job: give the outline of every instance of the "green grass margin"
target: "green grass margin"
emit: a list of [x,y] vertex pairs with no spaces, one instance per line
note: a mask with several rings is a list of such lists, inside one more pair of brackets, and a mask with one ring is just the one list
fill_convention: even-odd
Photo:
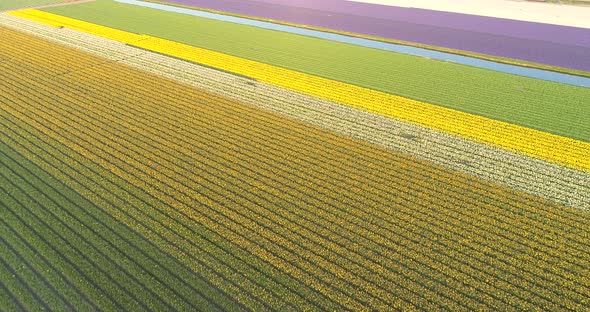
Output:
[[0,0],[0,12],[5,11],[21,9],[38,6],[45,5],[60,3],[64,3],[66,0]]
[[590,72],[549,65],[533,62],[490,55],[462,50],[453,49],[429,45],[406,41],[387,38],[337,30],[335,29],[292,23],[280,20],[240,14],[230,12],[179,4],[170,2],[154,0],[143,0],[141,1],[173,6],[188,9],[195,9],[201,11],[212,13],[260,21],[318,31],[377,41],[420,48],[464,56],[500,63],[561,73],[577,76],[586,77],[590,78]]

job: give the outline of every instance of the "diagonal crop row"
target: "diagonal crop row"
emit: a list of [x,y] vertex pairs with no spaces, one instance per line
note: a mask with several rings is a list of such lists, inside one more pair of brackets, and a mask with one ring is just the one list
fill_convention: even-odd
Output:
[[[50,32],[53,40],[76,39],[76,45],[89,42],[97,42],[86,49],[92,52],[103,51],[108,48],[107,52],[99,52],[103,56],[116,55],[115,59],[154,72],[167,75],[212,91],[280,112],[385,146],[411,153],[420,157],[491,180],[495,181],[567,204],[583,208],[590,206],[588,197],[590,181],[584,174],[536,160],[502,151],[483,145],[380,117],[283,90],[276,90],[257,81],[253,86],[250,81],[205,68],[142,51],[103,39],[74,31],[39,29],[42,25],[31,26],[29,21],[18,19],[18,23],[25,23],[27,27],[35,27],[35,33]],[[10,19],[14,22],[15,17],[2,17]],[[256,94],[265,94],[264,98]],[[123,50],[129,58],[124,57]],[[143,59],[138,61],[137,56]]]
[[35,10],[19,15],[28,18],[46,18],[57,22],[61,21],[70,27],[105,37],[136,45],[157,52],[201,63],[304,93],[402,120],[488,144],[519,153],[546,160],[573,168],[588,171],[590,166],[585,156],[589,148],[587,143],[503,122],[453,110],[336,81],[289,70],[239,58],[230,55],[147,36],[134,36],[127,32],[127,37],[119,39],[121,31],[102,26]]
[[[72,196],[65,197],[62,192],[49,184],[43,184],[39,182],[32,182],[31,186],[28,186],[27,192],[31,194],[42,193],[35,198],[46,198],[50,201],[45,200],[37,204],[42,204],[46,211],[55,211],[53,217],[65,216],[64,222],[69,222],[68,230],[75,232],[78,224],[82,224],[86,227],[92,229],[93,234],[102,238],[102,243],[94,237],[86,237],[87,241],[102,246],[107,245],[121,253],[115,258],[125,259],[133,265],[133,269],[144,268],[148,271],[135,276],[147,275],[159,283],[167,285],[170,290],[159,288],[156,292],[165,294],[171,299],[180,298],[179,306],[206,306],[212,304],[206,302],[207,298],[203,299],[194,285],[180,279],[176,272],[170,271],[167,267],[178,267],[165,258],[156,258],[149,253],[150,247],[143,245],[141,249],[131,240],[112,228],[112,233],[117,239],[106,237],[97,225],[109,227],[107,219],[98,219],[91,208],[81,215],[76,212],[76,203],[72,200]],[[25,169],[10,169],[13,181],[26,178],[30,181],[38,181],[39,173],[33,174]],[[59,288],[67,290],[77,288],[61,274],[62,282],[65,278],[67,285]],[[3,153],[3,159],[13,161],[12,156]],[[46,257],[42,257],[45,265],[52,266]],[[153,267],[161,268],[167,272],[153,271]],[[17,185],[26,186],[28,182],[21,182]],[[77,236],[86,236],[78,232]],[[70,294],[68,298],[76,298]],[[61,272],[54,267],[55,272]],[[71,211],[64,211],[67,207]],[[11,164],[5,168],[11,168]],[[12,170],[20,170],[20,173]],[[30,244],[28,248],[34,248]],[[172,284],[177,288],[171,288]],[[184,293],[178,293],[177,289]],[[61,208],[56,211],[55,207]],[[92,217],[91,221],[86,218]],[[199,281],[199,278],[192,281]]]

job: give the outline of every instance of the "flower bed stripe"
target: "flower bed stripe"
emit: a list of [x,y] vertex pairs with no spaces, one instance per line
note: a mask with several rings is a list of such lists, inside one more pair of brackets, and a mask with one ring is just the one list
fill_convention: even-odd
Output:
[[10,13],[13,15],[28,18],[50,19],[59,24],[62,20],[64,26],[134,45],[149,50],[181,58],[253,78],[261,81],[347,105],[451,134],[459,135],[466,138],[537,158],[546,160],[572,168],[590,172],[590,143],[567,138],[520,126],[465,113],[385,93],[268,65],[208,50],[148,36],[136,35],[113,29],[36,10],[28,10]]

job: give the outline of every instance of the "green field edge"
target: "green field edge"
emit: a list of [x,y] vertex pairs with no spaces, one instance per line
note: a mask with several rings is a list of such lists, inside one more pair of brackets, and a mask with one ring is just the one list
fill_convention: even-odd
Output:
[[[54,231],[65,226],[66,232],[58,231],[63,239],[77,241],[85,236],[96,237],[96,241],[89,240],[84,242],[104,256],[111,257],[125,249],[127,261],[140,262],[134,270],[121,262],[108,265],[127,267],[122,272],[110,271],[114,277],[130,274],[138,280],[127,282],[160,295],[167,293],[173,296],[158,298],[163,301],[153,303],[179,308],[187,308],[186,304],[189,297],[204,306],[211,305],[206,301],[217,296],[217,303],[226,302],[225,309],[237,308],[226,298],[220,301],[225,294],[216,288],[206,289],[213,286],[200,278],[186,279],[195,273],[130,227],[122,223],[112,216],[108,212],[65,184],[7,144],[0,142],[0,151],[2,168],[0,178],[3,186],[0,190],[6,188],[20,191],[7,193],[14,199],[4,198],[0,203],[22,199],[33,204],[24,210],[14,208],[2,212],[15,215],[26,214],[34,215],[37,223],[41,222],[46,231],[39,227],[28,228],[39,232]],[[60,287],[56,289],[60,294],[71,293],[65,299],[70,301],[72,292],[78,292],[79,300],[74,299],[75,306],[82,308],[82,300],[95,308],[112,305],[121,307],[130,303],[123,293],[104,297],[104,293],[98,293],[96,288],[88,284],[90,278],[101,280],[105,278],[96,274],[95,267],[90,271],[83,269],[74,274],[75,269],[55,262],[63,262],[65,254],[61,254],[58,250],[67,250],[39,236],[37,239],[28,235],[19,238],[28,240],[27,249],[36,248],[40,254],[35,258],[26,258],[33,264],[41,259],[45,263],[40,267],[35,265],[31,268],[38,270],[41,277],[50,280],[62,285],[69,284],[70,288]],[[53,258],[41,250],[53,249],[59,255]],[[16,225],[5,215],[2,220],[12,229]],[[105,264],[102,258],[91,259],[99,264]],[[19,239],[8,234],[7,239],[14,242]],[[67,233],[78,233],[78,240]],[[26,252],[21,248],[16,248],[13,252]],[[71,246],[81,248],[80,243],[75,243]],[[73,254],[67,253],[67,257],[72,261]],[[35,193],[40,193],[39,197],[30,197]],[[21,216],[21,222],[34,220],[25,219]],[[11,183],[4,179],[12,176]],[[67,225],[62,218],[70,219]],[[57,227],[51,226],[59,223],[63,224]],[[49,219],[42,217],[52,215]],[[7,284],[8,289],[13,285]],[[110,299],[115,301],[107,303]]]
[[144,2],[148,2],[172,6],[189,9],[194,9],[205,12],[254,20],[288,26],[336,34],[388,43],[420,48],[474,58],[499,63],[549,71],[577,76],[590,78],[590,72],[562,67],[527,61],[473,52],[429,45],[394,39],[349,32],[333,29],[294,23],[273,19],[241,14],[230,12],[211,9],[156,0],[141,0]]
[[[584,98],[590,98],[590,89],[482,69],[464,65],[421,58],[348,44],[250,27],[245,28],[242,37],[234,32],[241,26],[230,23],[223,23],[217,28],[218,21],[124,4],[112,1],[99,0],[84,4],[42,10],[51,13],[132,33],[143,34],[266,64],[354,85],[467,113],[585,142],[590,142],[590,128],[584,120],[590,117],[590,108],[582,104]],[[303,58],[295,60],[284,56],[294,57],[287,47],[276,49],[269,42],[253,50],[243,36],[269,39],[277,44],[307,44],[306,49],[302,50]],[[177,28],[156,28],[154,23],[136,24],[141,21],[153,19],[160,16],[163,23],[169,23],[180,17]],[[193,33],[179,39],[178,28],[185,29],[193,27],[206,27],[203,35],[195,37]],[[99,14],[108,9],[124,9],[113,15],[133,14],[125,21]],[[336,58],[329,58],[325,55],[318,54],[317,49],[336,48],[344,54]],[[376,66],[379,61],[401,61],[399,66]],[[384,68],[375,76],[358,76],[373,68]],[[370,57],[373,61],[362,67],[354,65],[362,57]],[[425,70],[436,70],[438,74],[434,76],[425,76],[420,73]],[[420,88],[425,85],[431,85],[437,88]],[[229,31],[229,37],[218,38]],[[318,67],[318,61],[328,61]],[[275,50],[281,54],[267,54]],[[347,64],[348,56],[354,61]],[[410,66],[417,69],[409,73]],[[239,45],[231,37],[236,37]],[[479,77],[474,82],[473,77]]]
[[[2,0],[0,4],[0,13],[13,11],[33,8],[39,6],[61,4],[67,5],[66,0],[24,0],[26,1],[18,0]],[[70,3],[73,5],[78,3]],[[23,2],[25,3],[23,6]]]

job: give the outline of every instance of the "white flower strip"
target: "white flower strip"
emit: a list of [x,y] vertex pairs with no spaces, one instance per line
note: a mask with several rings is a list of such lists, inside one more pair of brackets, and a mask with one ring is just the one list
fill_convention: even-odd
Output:
[[590,210],[590,174],[560,166],[432,130],[294,92],[195,64],[135,48],[107,39],[68,29],[59,29],[0,13],[0,24],[89,52],[96,55],[185,83],[265,109],[273,111],[328,129],[392,149],[519,190],[577,208]]

